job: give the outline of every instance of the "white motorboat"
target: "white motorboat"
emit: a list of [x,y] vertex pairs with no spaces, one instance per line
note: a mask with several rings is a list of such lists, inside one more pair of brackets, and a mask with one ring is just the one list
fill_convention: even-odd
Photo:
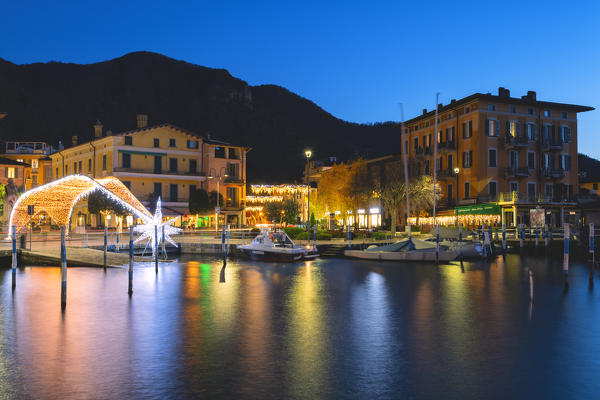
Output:
[[[436,262],[436,244],[426,241],[414,239],[406,239],[395,243],[381,246],[371,246],[365,250],[345,250],[344,254],[348,257],[371,260],[392,261],[417,261]],[[459,255],[459,251],[455,249],[450,249],[446,246],[440,245],[438,259],[442,262],[447,262],[456,259]]]
[[254,238],[250,244],[246,245],[241,245],[237,247],[240,250],[248,257],[252,259],[267,261],[283,261],[288,262],[314,258],[318,256],[315,247],[311,245],[303,246],[299,246],[295,245],[289,236],[283,231],[272,232],[263,230]]

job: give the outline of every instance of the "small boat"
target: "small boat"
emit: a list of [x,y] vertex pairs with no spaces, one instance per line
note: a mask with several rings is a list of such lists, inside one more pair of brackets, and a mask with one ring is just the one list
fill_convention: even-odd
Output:
[[[373,245],[365,250],[344,250],[345,256],[355,258],[372,260],[391,261],[417,261],[436,262],[436,244],[426,241],[414,239],[406,239],[401,241],[386,245],[378,246]],[[450,249],[446,246],[440,244],[438,259],[442,262],[447,262],[456,259],[459,255],[458,249]]]
[[242,251],[244,255],[254,260],[291,262],[306,259],[310,259],[319,257],[315,247],[311,245],[303,246],[296,246],[284,231],[271,232],[263,230],[254,238],[250,244],[236,247]]
[[[483,246],[481,242],[477,241],[465,240],[462,243],[462,247],[460,242],[456,240],[440,240],[440,249],[442,246],[448,250],[454,251],[458,251],[460,256],[465,259],[479,259],[484,257],[483,252]],[[435,247],[435,238],[425,240],[430,243],[432,243]]]

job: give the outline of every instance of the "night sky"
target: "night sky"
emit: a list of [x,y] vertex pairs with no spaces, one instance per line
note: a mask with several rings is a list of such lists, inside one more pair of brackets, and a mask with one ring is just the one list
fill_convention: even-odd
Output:
[[[510,89],[512,96],[519,97],[529,90],[536,90],[538,99],[600,107],[600,23],[600,1],[444,2],[385,2],[345,1],[325,3],[321,1],[281,2],[208,2],[190,1],[157,3],[145,1],[72,1],[66,2],[12,1],[3,3],[0,30],[0,57],[19,64],[52,61],[90,63],[115,58],[132,51],[147,50],[208,67],[225,68],[233,75],[255,85],[269,83],[277,84],[313,101],[339,118],[357,122],[374,122],[400,119],[398,104],[403,101],[406,119],[418,115],[422,108],[434,108],[435,92],[441,92],[440,100],[443,104],[476,92],[497,92],[498,85]],[[600,158],[600,145],[595,137],[599,132],[600,110],[580,114],[579,151]]]

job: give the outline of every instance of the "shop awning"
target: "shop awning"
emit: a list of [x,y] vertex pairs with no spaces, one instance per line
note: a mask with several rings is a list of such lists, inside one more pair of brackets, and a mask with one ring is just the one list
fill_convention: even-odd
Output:
[[500,214],[500,206],[495,203],[485,203],[483,204],[479,204],[457,207],[455,209],[456,215],[480,215],[482,214],[487,215]]

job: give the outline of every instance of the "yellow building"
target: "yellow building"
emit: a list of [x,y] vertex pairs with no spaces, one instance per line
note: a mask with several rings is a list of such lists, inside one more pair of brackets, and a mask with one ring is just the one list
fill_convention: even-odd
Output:
[[[94,125],[94,140],[79,144],[77,136],[73,136],[73,145],[66,149],[62,149],[51,155],[53,175],[58,178],[71,174],[82,174],[94,177],[114,176],[120,179],[142,203],[147,206],[155,194],[161,197],[164,216],[176,216],[188,214],[189,192],[198,189],[203,189],[210,193],[218,188],[225,204],[220,204],[219,222],[240,225],[245,223],[244,215],[246,171],[245,165],[248,148],[206,138],[169,124],[147,126],[148,117],[144,115],[137,115],[137,129],[117,134],[108,131],[104,133],[100,121]],[[98,220],[99,216],[88,216],[84,207],[73,214],[78,216],[77,224],[95,226],[104,222]],[[214,212],[207,216],[210,224],[214,224]]]
[[44,142],[21,142],[12,141],[6,142],[5,151],[1,156],[18,162],[29,164],[31,168],[25,171],[24,182],[24,187],[28,190],[53,180],[51,165],[51,159],[49,156],[54,150],[50,145]]

